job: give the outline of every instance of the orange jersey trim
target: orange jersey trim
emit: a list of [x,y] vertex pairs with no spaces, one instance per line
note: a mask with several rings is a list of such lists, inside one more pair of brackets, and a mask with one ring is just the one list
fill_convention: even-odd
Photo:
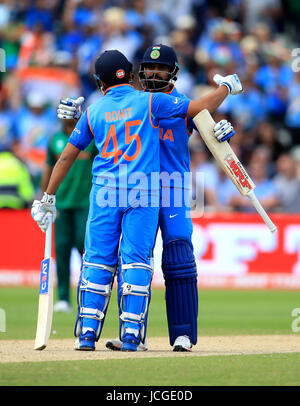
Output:
[[88,124],[91,132],[94,138],[95,138],[91,125],[90,121],[89,112],[89,108],[87,108],[87,114]]
[[105,90],[104,95],[106,95],[106,94],[110,89],[122,86],[129,86],[133,88],[134,90],[134,86],[133,86],[128,83],[122,83],[124,84],[120,84],[111,86]]
[[156,126],[155,127],[152,121],[152,98],[153,94],[151,93],[150,92],[149,103],[149,120],[151,124],[151,125],[154,129],[158,129],[159,128],[159,124]]
[[190,136],[193,134],[193,130],[191,133],[188,129],[188,125],[187,121],[188,117],[186,117],[185,120],[186,128],[187,132]]
[[175,85],[173,84],[171,89],[167,92],[162,92],[166,94],[171,94],[175,88]]

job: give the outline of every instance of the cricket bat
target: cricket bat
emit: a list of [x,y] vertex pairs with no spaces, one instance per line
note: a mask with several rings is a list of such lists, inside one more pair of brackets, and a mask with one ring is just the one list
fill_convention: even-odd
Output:
[[243,166],[235,154],[227,141],[219,143],[215,138],[213,129],[216,124],[207,109],[204,109],[195,116],[193,120],[203,140],[220,166],[226,173],[242,195],[248,197],[251,201],[253,205],[264,221],[273,234],[277,229],[260,203],[254,193],[255,185]]
[[52,324],[53,308],[53,273],[51,252],[52,244],[52,215],[48,213],[48,227],[46,231],[44,260],[41,263],[41,271],[39,295],[38,317],[34,349],[37,350],[43,350],[48,344]]

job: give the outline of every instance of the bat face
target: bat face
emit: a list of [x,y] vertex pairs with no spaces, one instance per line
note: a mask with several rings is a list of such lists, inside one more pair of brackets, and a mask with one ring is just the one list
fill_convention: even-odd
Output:
[[214,129],[215,123],[207,109],[202,111],[195,116],[193,120],[203,140],[220,166],[230,178],[242,195],[248,195],[255,187],[255,185],[249,176],[227,141],[219,143],[214,136]]
[[227,141],[221,143],[216,140],[214,136],[214,129],[215,123],[208,110],[204,109],[195,116],[193,120],[203,140],[220,166],[229,177],[243,196],[247,196],[251,201],[257,211],[261,216],[271,231],[272,232],[276,232],[276,227],[271,220],[257,199],[254,193],[255,184],[254,183],[249,176]]
[[237,186],[239,190],[240,190],[242,194],[248,194],[254,187],[253,183],[249,176],[241,164],[239,160],[235,159],[235,158],[234,154],[229,154],[224,157],[224,163],[231,174],[233,182],[234,181],[238,184]]
[[40,283],[39,298],[38,317],[36,335],[34,349],[37,350],[43,350],[47,346],[51,330],[53,310],[53,278],[52,263],[52,259],[48,257],[43,260],[41,264],[41,274]]

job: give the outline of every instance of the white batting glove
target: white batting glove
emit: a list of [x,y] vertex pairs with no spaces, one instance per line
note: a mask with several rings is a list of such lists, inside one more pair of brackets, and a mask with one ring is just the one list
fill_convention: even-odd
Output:
[[224,85],[228,88],[229,93],[233,95],[237,95],[243,91],[243,88],[239,78],[237,74],[229,75],[224,77],[218,74],[215,74],[213,78],[214,82],[219,85],[219,86]]
[[218,142],[223,142],[227,140],[232,137],[235,133],[235,131],[232,126],[231,123],[224,119],[224,120],[219,121],[214,127],[214,135]]
[[82,112],[81,110],[81,106],[83,103],[85,99],[81,96],[76,99],[67,98],[65,99],[61,99],[57,111],[57,117],[62,120],[67,119],[76,119],[80,118]]
[[55,195],[49,195],[45,192],[41,200],[42,201],[36,200],[34,200],[31,210],[31,214],[33,218],[44,233],[47,229],[49,220],[47,215],[49,212],[52,216],[52,220],[54,223],[56,216],[56,211],[55,202],[56,200]]

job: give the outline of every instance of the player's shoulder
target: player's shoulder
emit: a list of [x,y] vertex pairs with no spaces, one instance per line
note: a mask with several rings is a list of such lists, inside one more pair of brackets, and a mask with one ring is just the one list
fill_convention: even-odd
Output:
[[177,88],[176,89],[175,85],[171,93],[169,94],[175,97],[181,98],[186,100],[190,100],[189,99],[186,95],[181,92],[179,92]]
[[105,100],[103,99],[106,99],[102,96],[98,96],[100,97],[92,103],[88,105],[86,111],[92,112],[91,111],[97,110],[102,107],[104,103],[105,105]]

